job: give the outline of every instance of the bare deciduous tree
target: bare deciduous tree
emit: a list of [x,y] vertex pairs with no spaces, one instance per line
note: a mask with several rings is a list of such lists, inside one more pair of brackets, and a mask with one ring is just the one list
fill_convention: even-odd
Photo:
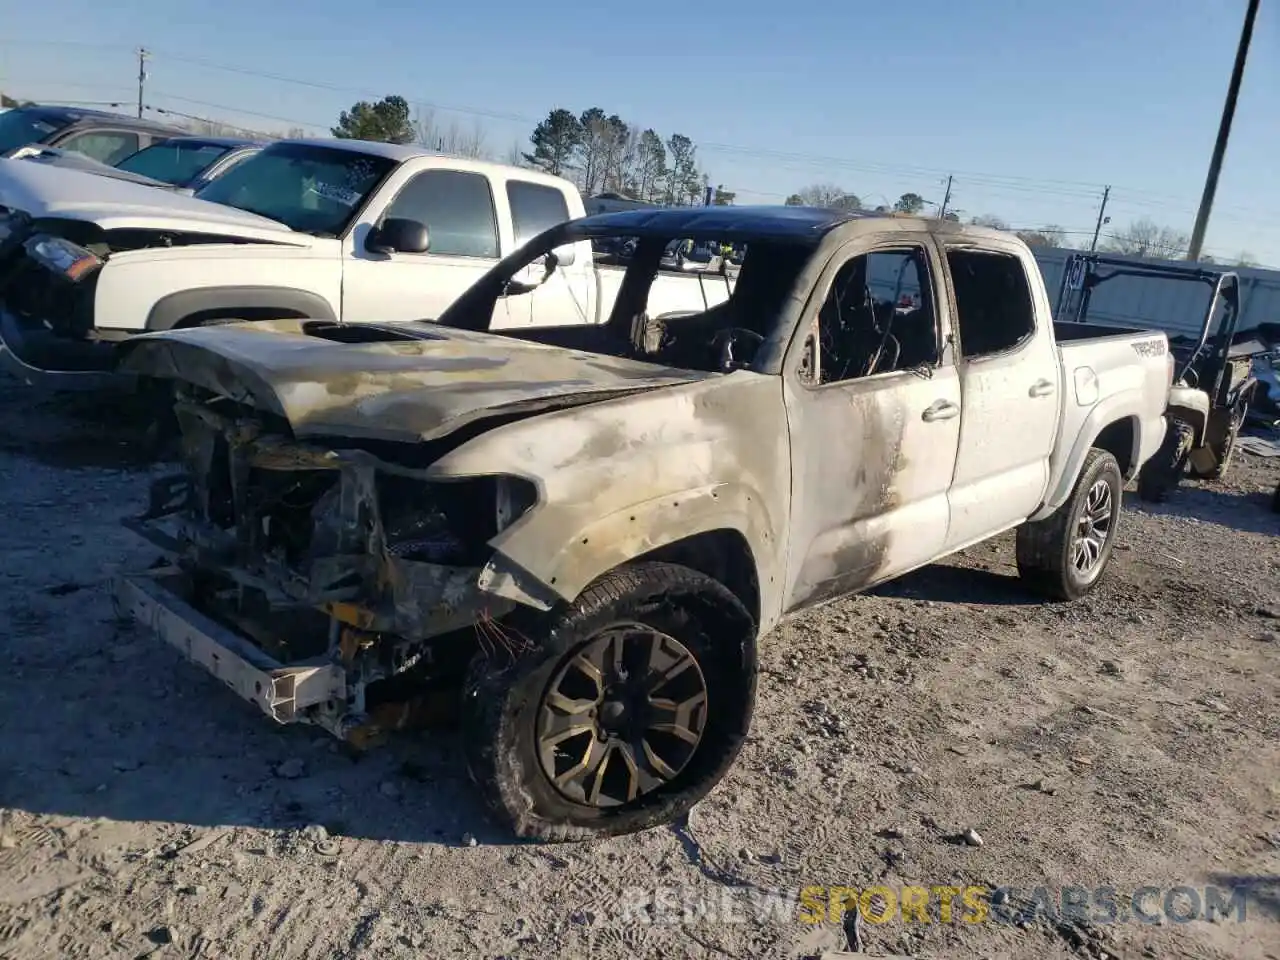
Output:
[[1034,230],[1021,230],[1016,233],[1024,242],[1033,247],[1064,247],[1068,245],[1064,228],[1054,225],[1047,225]]
[[987,227],[992,229],[1005,230],[1009,229],[1008,223],[998,216],[994,215],[985,214],[971,218],[970,223],[977,226]]
[[841,210],[859,210],[863,208],[860,198],[833,184],[819,182],[805,187],[787,199],[787,205],[798,205]]
[[439,123],[433,110],[419,110],[413,122],[414,138],[418,144],[446,155],[471,159],[487,159],[489,154],[486,148],[486,132],[478,119],[468,128],[463,128],[455,119],[446,126]]
[[1170,259],[1180,259],[1186,256],[1190,240],[1189,235],[1169,227],[1162,226],[1146,217],[1133,222],[1121,232],[1110,235],[1104,246],[1105,251],[1136,256]]

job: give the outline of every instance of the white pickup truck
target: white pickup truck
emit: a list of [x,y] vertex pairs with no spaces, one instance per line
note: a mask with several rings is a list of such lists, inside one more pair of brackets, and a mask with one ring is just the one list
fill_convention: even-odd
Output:
[[[275,142],[200,190],[194,199],[62,167],[0,159],[0,366],[26,381],[67,389],[92,389],[114,376],[115,343],[138,333],[241,319],[309,318],[355,322],[432,319],[499,260],[550,225],[584,215],[578,190],[566,180],[517,167],[447,158],[413,147],[345,140]],[[496,328],[535,325],[570,314],[587,325],[608,314],[623,272],[595,266],[589,242],[558,250],[558,270],[535,294],[493,318]],[[724,299],[730,285],[665,272],[655,286],[650,306],[658,313],[701,308]]]
[[[1172,368],[1164,333],[1055,323],[1034,255],[1016,236],[938,221],[791,208],[720,208],[616,213],[558,225],[496,267],[431,324],[345,326],[296,320],[152,333],[127,344],[125,367],[176,382],[185,468],[153,486],[151,510],[130,524],[166,553],[169,563],[119,580],[121,606],[277,721],[314,723],[357,743],[402,721],[406,693],[462,697],[467,764],[493,808],[522,835],[563,839],[623,833],[675,819],[707,792],[732,764],[752,718],[757,642],[803,608],[870,587],[1016,526],[1018,569],[1031,586],[1052,599],[1076,599],[1097,586],[1116,542],[1123,486],[1161,443]],[[639,239],[607,322],[493,330],[490,320],[531,293],[509,280],[557,248],[623,236]],[[724,303],[683,316],[654,317],[645,304],[665,247],[683,236],[746,245],[735,289]]]

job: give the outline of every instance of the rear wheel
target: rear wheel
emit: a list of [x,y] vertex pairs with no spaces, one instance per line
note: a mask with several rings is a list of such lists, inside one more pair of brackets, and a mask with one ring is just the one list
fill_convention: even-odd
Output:
[[578,840],[630,833],[672,821],[682,815],[715,786],[732,765],[748,730],[755,690],[754,621],[739,601],[720,583],[686,568],[662,562],[626,566],[599,579],[533,637],[531,647],[512,659],[478,654],[469,669],[463,704],[464,740],[469,771],[492,809],[522,837],[550,840]]
[[1171,418],[1162,445],[1143,466],[1139,474],[1137,492],[1141,499],[1150,502],[1164,502],[1186,472],[1189,455],[1194,439],[1194,431],[1189,423]]
[[1241,399],[1232,413],[1225,437],[1214,449],[1214,467],[1205,475],[1205,479],[1218,480],[1224,476],[1229,468],[1234,452],[1239,434],[1243,424],[1247,410],[1247,399]]
[[1055,599],[1072,600],[1082,597],[1094,588],[1109,563],[1118,526],[1123,478],[1115,457],[1107,451],[1095,448],[1089,451],[1072,493],[1066,502],[1045,520],[1029,522],[1017,529],[1016,554],[1020,575],[1037,590]]

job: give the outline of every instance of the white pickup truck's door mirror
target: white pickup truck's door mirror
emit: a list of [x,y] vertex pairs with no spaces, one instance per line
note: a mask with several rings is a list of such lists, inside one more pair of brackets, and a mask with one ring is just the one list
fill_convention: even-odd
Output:
[[369,252],[383,254],[398,253],[426,253],[429,248],[429,236],[427,226],[419,221],[401,218],[388,218],[382,224],[371,229],[365,240],[365,247]]

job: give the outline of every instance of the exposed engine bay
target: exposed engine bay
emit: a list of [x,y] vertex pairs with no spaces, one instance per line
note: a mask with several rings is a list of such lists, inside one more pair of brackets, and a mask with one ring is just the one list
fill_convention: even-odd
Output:
[[359,447],[293,440],[283,420],[193,387],[180,387],[175,408],[181,431],[183,472],[154,482],[148,511],[129,526],[168,554],[167,585],[200,613],[250,641],[266,655],[268,664],[302,672],[294,685],[318,678],[314,694],[292,690],[294,712],[287,719],[315,722],[350,740],[375,734],[378,704],[398,699],[401,687],[387,682],[408,673],[416,683],[456,675],[477,648],[510,642],[500,621],[517,603],[483,591],[485,568],[494,551],[485,544],[536,502],[536,489],[519,478],[487,477],[449,483],[425,480],[422,467],[443,452],[441,443],[414,448],[411,460],[389,448],[387,460],[368,441]]

